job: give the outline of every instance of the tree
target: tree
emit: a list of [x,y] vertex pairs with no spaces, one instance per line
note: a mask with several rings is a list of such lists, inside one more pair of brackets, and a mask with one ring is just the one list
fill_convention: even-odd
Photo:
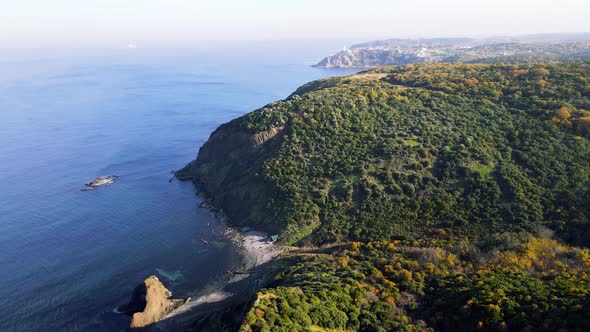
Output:
[[588,117],[584,117],[576,119],[575,123],[576,125],[576,130],[580,133],[586,135],[590,135],[590,116]]
[[571,117],[571,113],[568,107],[564,106],[555,111],[556,117],[560,120],[566,120],[570,118]]

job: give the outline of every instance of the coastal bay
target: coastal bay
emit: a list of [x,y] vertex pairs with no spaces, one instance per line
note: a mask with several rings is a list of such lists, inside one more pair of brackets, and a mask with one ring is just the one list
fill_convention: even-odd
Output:
[[[0,281],[6,286],[0,292],[2,297],[0,330],[33,331],[64,329],[113,330],[129,324],[129,318],[113,313],[114,309],[128,300],[134,287],[150,275],[156,275],[176,298],[197,298],[243,261],[242,255],[234,242],[224,234],[225,228],[210,210],[198,208],[203,199],[195,194],[195,187],[189,182],[169,181],[172,170],[183,166],[217,126],[276,99],[283,98],[304,82],[339,73],[311,68],[284,55],[276,57],[273,63],[257,61],[257,57],[235,55],[253,52],[236,50],[230,57],[227,51],[176,50],[163,52],[139,49],[77,55],[52,55],[0,60],[3,76],[0,82],[0,177],[0,260]],[[117,174],[117,182],[96,190],[81,192],[80,187],[91,179],[107,174]]]

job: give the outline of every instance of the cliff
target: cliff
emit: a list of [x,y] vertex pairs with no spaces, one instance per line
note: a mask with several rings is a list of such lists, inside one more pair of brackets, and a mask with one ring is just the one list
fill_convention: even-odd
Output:
[[273,231],[278,231],[282,225],[276,225],[271,216],[264,214],[266,205],[272,194],[269,190],[269,186],[261,180],[257,172],[264,160],[276,149],[274,140],[280,140],[278,136],[284,127],[278,125],[261,131],[253,131],[245,127],[241,127],[238,119],[227,124],[220,126],[200,149],[197,159],[175,173],[178,178],[192,178],[215,207],[220,208],[237,225],[254,226],[264,230]]

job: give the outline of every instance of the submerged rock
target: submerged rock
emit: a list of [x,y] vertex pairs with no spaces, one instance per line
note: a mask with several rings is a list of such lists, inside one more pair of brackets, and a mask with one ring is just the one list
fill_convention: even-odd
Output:
[[167,271],[163,269],[157,268],[156,269],[157,273],[172,282],[175,282],[179,280],[184,279],[184,276],[180,270],[171,271]]
[[93,190],[96,187],[112,184],[117,178],[118,180],[118,176],[111,175],[109,176],[101,176],[85,184],[85,187],[80,190],[85,191]]
[[134,290],[130,300],[127,304],[119,307],[118,311],[126,314],[132,316],[130,328],[143,328],[154,324],[163,318],[184,303],[186,300],[168,299],[173,295],[160,281],[156,276],[152,275],[146,279],[143,283],[137,286]]

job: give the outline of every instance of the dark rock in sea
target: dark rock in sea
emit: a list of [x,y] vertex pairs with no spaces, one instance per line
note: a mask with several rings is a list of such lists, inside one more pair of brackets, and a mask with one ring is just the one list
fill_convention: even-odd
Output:
[[101,176],[85,184],[85,187],[80,190],[85,191],[87,191],[92,190],[97,187],[112,184],[115,180],[119,178],[119,176],[109,175],[111,176]]

